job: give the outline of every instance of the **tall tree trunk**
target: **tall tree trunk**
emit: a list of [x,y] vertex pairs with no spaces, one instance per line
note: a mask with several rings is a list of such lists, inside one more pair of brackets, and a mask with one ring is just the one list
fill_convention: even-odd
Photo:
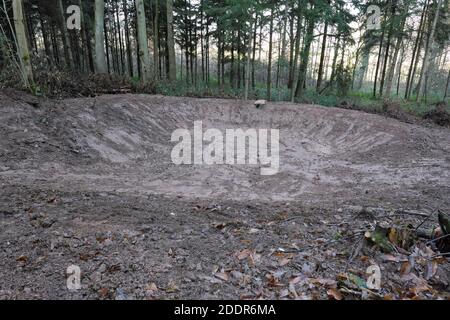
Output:
[[366,75],[369,64],[370,53],[370,49],[364,48],[362,54],[362,58],[359,60],[361,61],[357,74],[356,86],[355,89],[357,90],[361,89]]
[[106,53],[106,57],[108,73],[111,73],[111,67],[110,50],[111,52],[110,47],[109,42],[110,44],[108,33],[106,21],[104,21],[103,26],[104,33],[104,37]]
[[105,4],[103,0],[95,0],[95,68],[97,73],[104,74],[108,73],[108,67],[106,62],[105,51],[104,23]]
[[83,50],[86,69],[92,72],[96,72],[94,70],[92,58],[91,54],[92,54],[89,41],[87,34],[87,30],[85,20],[83,8],[81,1],[82,0],[78,0],[78,5],[80,8],[80,21],[82,29],[80,33],[81,33],[82,43],[84,47]]
[[[303,51],[302,49],[301,60],[299,70],[299,77],[297,82],[297,86],[295,92],[295,96],[299,98],[302,96],[306,83],[307,71],[310,55],[310,51],[312,42],[314,38],[314,29],[316,23],[314,13],[309,17],[306,33],[304,40]],[[315,11],[315,8],[310,9]],[[311,2],[311,7],[313,4]]]
[[116,26],[118,38],[119,47],[120,59],[120,70],[121,74],[125,74],[124,48],[123,41],[122,33],[120,24],[119,13],[119,6],[118,1],[120,0],[116,0],[115,4],[116,22]]
[[176,68],[175,45],[174,35],[173,22],[173,0],[166,0],[167,14],[167,42],[169,61],[169,66],[168,79],[172,82],[176,80]]
[[434,37],[436,29],[438,19],[443,0],[437,0],[437,6],[435,12],[433,23],[431,28],[431,32],[428,39],[428,43],[426,51],[424,56],[423,65],[419,82],[418,88],[419,88],[416,99],[417,101],[420,99],[420,95],[426,96],[426,87],[428,71],[430,63],[433,58],[433,54],[435,49],[435,44]]
[[61,65],[59,50],[59,47],[57,43],[57,35],[56,28],[54,23],[51,23],[50,29],[51,33],[51,39],[53,51],[54,59],[56,63],[56,64],[59,68]]
[[253,29],[253,18],[251,14],[250,19],[250,25],[248,37],[247,52],[246,60],[245,79],[245,94],[244,99],[248,101],[250,82],[250,72],[251,74],[250,65],[251,57],[252,53]]
[[405,56],[404,54],[405,50],[405,46],[403,43],[402,46],[400,56],[400,60],[397,66],[395,73],[395,77],[397,80],[396,90],[396,94],[397,96],[399,95],[400,83],[402,72],[401,74],[403,64],[405,60]]
[[406,19],[408,11],[408,6],[407,4],[403,12],[403,16],[398,31],[396,46],[394,50],[394,54],[391,60],[391,63],[389,69],[386,86],[386,90],[384,96],[388,98],[391,94],[392,85],[397,62],[400,50],[402,46],[404,27],[405,27]]
[[12,7],[13,5],[13,13],[14,25],[16,33],[16,39],[19,59],[19,63],[21,70],[23,82],[25,87],[31,89],[34,82],[30,56],[26,31],[24,19],[23,6],[22,0],[13,0]]
[[382,58],[383,47],[384,41],[385,32],[383,29],[380,39],[379,50],[378,54],[376,67],[375,72],[375,76],[373,90],[373,97],[375,98],[377,94],[378,75]]
[[[217,72],[217,78],[218,84],[220,88],[222,87],[221,78],[221,36],[220,32],[218,32],[217,41],[217,68],[216,66]],[[220,30],[220,26],[218,23],[218,30]]]
[[234,30],[233,32],[233,38],[231,41],[231,63],[229,79],[230,87],[233,88],[234,88],[235,68],[235,57],[234,53],[235,49],[235,45],[234,41],[235,37]]
[[295,87],[296,74],[298,63],[299,56],[300,52],[300,39],[302,27],[302,19],[300,11],[298,12],[297,21],[297,27],[295,39],[294,60],[292,64],[292,70],[291,68],[290,73],[291,75],[289,77],[290,87],[288,83],[288,86],[291,90],[291,94],[290,98],[291,102],[294,102],[295,97],[295,93],[296,85]]
[[237,84],[237,88],[240,89],[241,87],[241,58],[242,54],[241,49],[241,31],[239,27],[238,30],[238,34],[237,43],[238,41],[237,50],[237,58],[238,56],[237,63],[237,80],[236,78]]
[[143,84],[147,84],[151,77],[150,60],[148,44],[147,35],[146,20],[145,13],[144,0],[136,0],[136,5],[137,19],[138,29],[139,51],[138,57],[141,65],[141,80]]
[[293,13],[293,9],[292,12],[290,16],[289,28],[291,37],[291,39],[289,47],[289,57],[288,76],[287,85],[288,89],[291,89],[292,83],[292,75],[293,77],[292,71],[294,58],[294,54],[295,42],[296,38],[294,35],[294,28],[295,16]]
[[109,27],[109,35],[111,46],[111,56],[113,64],[113,72],[115,72],[119,70],[119,63],[117,49],[117,38],[116,36],[114,19],[112,13],[113,8],[112,5],[112,1],[114,0],[110,0],[111,6],[107,6],[108,19],[107,19]]
[[341,47],[341,39],[339,35],[338,36],[336,42],[335,49],[333,57],[331,70],[330,83],[334,81],[336,77],[336,67],[337,67],[339,51]]
[[422,12],[417,36],[415,42],[410,65],[407,78],[406,85],[405,94],[404,98],[407,99],[409,98],[411,89],[413,83],[415,71],[417,64],[418,58],[420,51],[420,45],[422,41],[423,31],[425,23],[426,14],[428,6],[429,0],[428,0]]
[[159,0],[154,0],[155,2],[154,7],[155,5],[154,20],[153,28],[154,50],[154,73],[155,79],[159,79],[160,76],[159,71],[160,60],[159,53]]
[[68,33],[67,28],[62,0],[58,0],[59,23],[60,29],[62,35],[64,54],[66,60],[66,64],[69,69],[73,69],[73,63],[72,48]]
[[272,6],[270,20],[269,41],[268,65],[267,72],[267,100],[271,101],[271,96],[272,76],[272,60],[273,40],[273,35],[274,15],[274,10]]
[[207,19],[206,24],[206,46],[205,50],[206,54],[206,63],[205,61],[206,67],[206,82],[207,86],[209,86],[210,76],[210,47],[209,28],[209,24]]
[[386,73],[388,62],[391,44],[392,37],[394,28],[394,22],[396,10],[397,0],[393,0],[388,3],[390,3],[391,11],[391,23],[389,29],[387,41],[384,58],[383,68],[381,76],[381,79],[379,93],[380,96],[383,96],[384,85],[385,81]]
[[129,31],[130,24],[129,26],[128,9],[127,0],[123,0],[124,21],[125,25],[125,38],[127,50],[127,54],[128,70],[130,77],[133,77],[134,72],[133,65],[132,50],[130,38],[130,29]]
[[289,1],[291,0],[285,0],[285,9],[283,21],[283,27],[281,43],[282,42],[281,52],[281,56],[284,61],[286,59],[286,55],[287,43],[286,36],[288,23],[289,13]]
[[322,84],[323,72],[325,56],[326,51],[327,39],[328,25],[328,21],[326,21],[325,24],[323,34],[323,38],[321,52],[319,67],[318,72],[318,76],[317,81],[316,90],[319,91]]
[[445,100],[447,98],[448,90],[450,82],[450,69],[448,73],[445,89],[444,96],[443,100],[444,99]]
[[251,76],[252,88],[254,91],[256,83],[255,82],[255,69],[256,49],[257,34],[258,24],[258,13],[256,13],[254,25],[253,34],[253,40],[252,57]]
[[200,5],[199,9],[200,13],[200,44],[201,64],[201,76],[202,82],[205,82],[205,65],[204,38],[203,31],[204,33],[204,22],[203,5],[203,1],[200,1]]
[[43,36],[44,46],[46,57],[48,61],[52,66],[53,63],[53,56],[51,47],[51,43],[47,33],[47,31],[44,20],[43,15],[39,7],[38,8],[39,12],[39,16],[42,33]]

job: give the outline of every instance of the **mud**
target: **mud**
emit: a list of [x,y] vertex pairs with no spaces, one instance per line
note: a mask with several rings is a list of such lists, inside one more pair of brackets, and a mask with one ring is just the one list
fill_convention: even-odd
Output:
[[[31,103],[10,94],[0,93],[0,269],[0,298],[85,298],[89,299],[202,298],[283,298],[292,278],[300,274],[306,278],[332,278],[349,268],[364,272],[367,262],[349,261],[353,247],[360,239],[352,232],[364,230],[379,219],[393,220],[397,210],[450,210],[450,132],[447,128],[409,124],[385,117],[349,110],[283,103],[270,103],[262,110],[257,110],[252,103],[236,100],[201,99],[140,95],[107,95],[95,98],[48,100]],[[280,172],[275,176],[261,176],[259,166],[238,166],[174,165],[169,157],[174,143],[170,142],[172,132],[179,128],[191,128],[196,120],[202,120],[204,129],[263,128],[280,130]],[[73,263],[82,269],[82,289],[73,293],[66,288],[66,268]],[[301,281],[295,284],[298,298],[327,298],[326,288],[315,288]],[[360,216],[360,207],[382,208],[371,217]],[[281,264],[276,253],[280,250],[289,256],[289,263]],[[448,290],[444,267],[438,290]],[[347,235],[344,241],[328,243],[337,233]],[[243,250],[249,250],[248,257],[241,259]],[[273,285],[273,273],[280,285]],[[390,275],[389,282],[401,281]],[[404,222],[412,217],[400,216]]]

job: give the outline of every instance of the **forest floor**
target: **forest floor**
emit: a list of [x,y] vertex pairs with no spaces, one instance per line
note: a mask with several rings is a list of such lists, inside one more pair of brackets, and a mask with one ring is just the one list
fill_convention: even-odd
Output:
[[[400,233],[408,224],[430,230],[438,226],[436,209],[450,214],[450,129],[421,121],[407,123],[383,116],[351,110],[288,103],[269,103],[264,110],[257,110],[250,101],[134,95],[103,95],[95,98],[52,100],[38,99],[13,91],[0,92],[0,299],[437,299],[450,297],[450,261],[439,255],[434,244],[418,238],[406,245],[391,240],[392,231]],[[280,173],[262,177],[259,166],[175,166],[169,157],[174,143],[169,142],[172,132],[178,128],[193,128],[193,121],[203,120],[203,128],[271,128],[280,130]],[[373,231],[377,225],[392,227],[389,236],[394,250],[369,245],[366,231]],[[81,267],[81,290],[68,290],[66,268],[72,264]],[[381,290],[369,289],[366,282],[368,266],[378,265],[381,268]]]

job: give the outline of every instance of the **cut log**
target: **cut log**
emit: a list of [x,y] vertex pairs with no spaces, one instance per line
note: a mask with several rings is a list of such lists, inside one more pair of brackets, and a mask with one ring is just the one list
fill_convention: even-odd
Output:
[[256,102],[255,100],[255,105],[257,109],[259,109],[265,106],[267,102],[266,100],[257,100]]

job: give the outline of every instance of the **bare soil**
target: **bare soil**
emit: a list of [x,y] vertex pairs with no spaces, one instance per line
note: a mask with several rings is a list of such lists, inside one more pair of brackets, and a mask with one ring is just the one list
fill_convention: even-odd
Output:
[[[450,286],[449,265],[445,258],[435,262],[422,241],[411,251],[389,256],[364,244],[364,232],[383,222],[392,225],[418,225],[424,218],[414,213],[431,213],[437,209],[450,213],[450,129],[432,125],[409,124],[378,115],[343,109],[284,103],[272,103],[258,111],[251,102],[236,100],[181,98],[145,95],[116,95],[60,100],[38,100],[19,93],[0,92],[0,299],[161,299],[192,298],[207,299],[272,298],[337,299],[384,298],[447,298]],[[261,176],[259,166],[176,166],[171,161],[171,133],[178,128],[191,128],[196,120],[202,120],[204,128],[271,128],[280,130],[280,172],[273,176]],[[382,290],[375,292],[339,285],[349,273],[365,280],[367,266],[379,264],[382,271]],[[72,264],[80,266],[82,273],[82,290],[70,291],[66,288],[66,268]],[[404,266],[412,254],[417,262],[405,273]],[[437,225],[433,216],[423,226],[431,228]]]

